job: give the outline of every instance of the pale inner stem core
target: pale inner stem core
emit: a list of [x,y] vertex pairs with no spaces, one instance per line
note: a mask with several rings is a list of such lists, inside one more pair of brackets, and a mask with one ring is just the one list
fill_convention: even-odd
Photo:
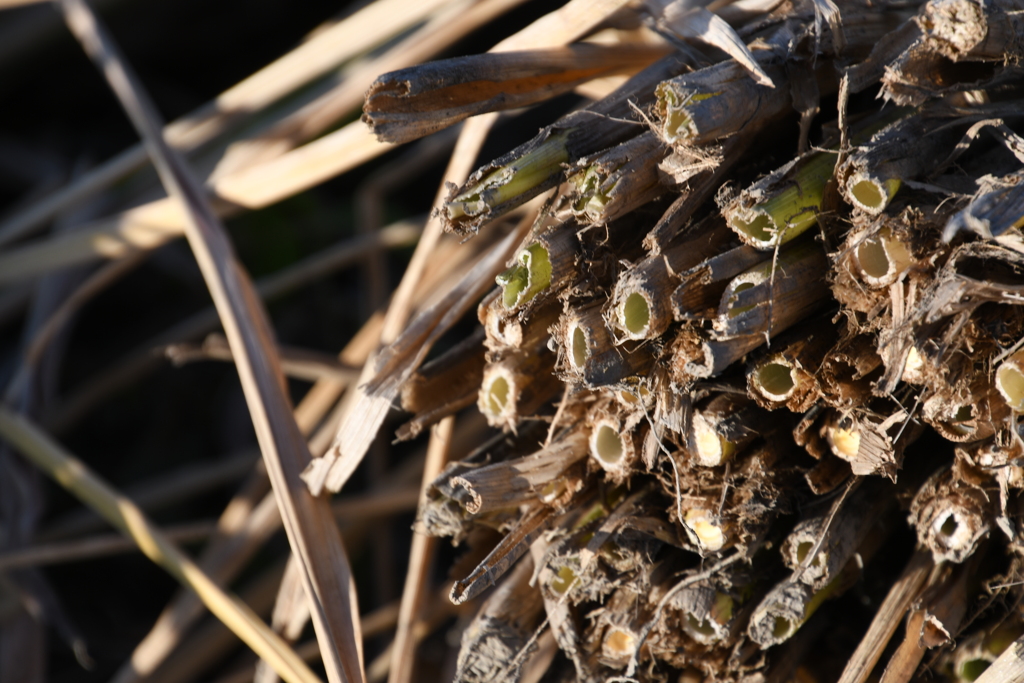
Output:
[[605,648],[610,654],[617,655],[631,655],[635,647],[636,638],[633,635],[618,629],[611,631],[605,640]]
[[581,327],[574,327],[571,337],[572,341],[571,356],[573,366],[578,369],[584,366],[589,356],[586,334]]
[[729,222],[734,229],[750,237],[759,242],[768,243],[774,238],[774,231],[778,229],[775,223],[769,215],[763,212],[757,211],[750,211],[747,215],[742,218],[738,215],[733,215]]
[[880,210],[888,203],[888,197],[874,181],[868,180],[862,180],[855,183],[851,189],[851,194],[862,206],[873,209]]
[[860,267],[867,276],[878,279],[885,277],[890,272],[891,264],[883,243],[882,239],[875,235],[866,239],[858,246],[857,255]]
[[757,380],[764,394],[770,398],[786,398],[796,385],[793,368],[781,362],[770,362],[762,366],[757,372]]
[[1004,364],[997,372],[997,386],[1000,392],[1007,401],[1008,405],[1014,410],[1020,412],[1024,411],[1024,375],[1016,364]]
[[644,332],[648,326],[650,321],[650,306],[644,296],[638,292],[634,292],[627,297],[622,308],[622,322],[627,330],[634,334],[640,334]]
[[506,378],[499,376],[494,379],[487,388],[487,399],[486,404],[492,417],[499,417],[503,412],[507,406],[509,391],[509,385]]
[[624,446],[621,438],[615,429],[602,423],[598,428],[594,446],[594,452],[598,459],[608,465],[614,465],[620,461],[624,452]]

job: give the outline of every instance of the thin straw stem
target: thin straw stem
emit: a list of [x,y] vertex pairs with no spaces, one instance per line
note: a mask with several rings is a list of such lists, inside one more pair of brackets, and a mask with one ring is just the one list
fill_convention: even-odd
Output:
[[[416,641],[412,633],[427,591],[432,560],[438,539],[424,534],[414,534],[409,556],[409,562],[392,652],[392,663],[388,678],[388,683],[409,683],[413,680]],[[454,427],[454,416],[449,416],[441,421],[432,431],[423,472],[420,500],[421,509],[427,501],[427,495],[430,485],[439,475],[446,462]]]
[[319,680],[303,661],[264,623],[242,602],[219,587],[190,559],[129,499],[123,496],[26,418],[0,407],[0,435],[28,459],[74,495],[95,510],[117,528],[134,540],[144,554],[167,571],[181,583],[195,591],[207,607],[289,683],[313,683]]

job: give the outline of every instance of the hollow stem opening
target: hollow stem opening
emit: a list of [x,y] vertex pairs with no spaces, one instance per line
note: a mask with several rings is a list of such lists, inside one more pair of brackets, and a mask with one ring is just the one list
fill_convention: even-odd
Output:
[[856,249],[856,260],[862,275],[869,285],[878,286],[890,284],[913,263],[913,258],[905,244],[892,236],[891,232],[888,228],[884,228],[878,232],[864,239]]
[[614,466],[620,462],[625,450],[623,441],[617,430],[608,424],[599,424],[593,442],[592,453],[603,465]]
[[560,594],[565,594],[572,586],[576,579],[576,573],[568,566],[561,567],[552,581],[551,586],[552,590]]
[[784,640],[788,639],[794,630],[792,622],[787,618],[779,616],[774,616],[774,625],[772,633],[773,638]]
[[485,399],[486,413],[489,418],[496,419],[500,418],[504,413],[507,407],[509,398],[510,388],[507,378],[499,375],[495,377],[485,389]]
[[620,321],[629,332],[636,335],[642,334],[646,331],[650,321],[650,307],[646,298],[640,292],[634,292],[627,297],[622,307],[620,317]]
[[957,676],[962,680],[971,683],[980,677],[991,665],[992,661],[981,658],[965,660],[961,665]]
[[687,614],[687,622],[690,630],[694,633],[707,638],[714,636],[716,633],[709,620],[699,620],[691,614]]
[[850,198],[854,204],[866,211],[873,214],[879,213],[887,206],[901,186],[901,182],[897,179],[878,180],[862,175],[856,175],[850,179],[847,185]]
[[797,562],[802,564],[805,560],[808,554],[813,547],[814,544],[810,542],[803,542],[798,544],[796,554],[796,558]]
[[519,263],[496,277],[496,283],[503,288],[502,299],[503,305],[508,309],[512,309],[527,302],[549,286],[551,281],[552,270],[549,253],[545,247],[537,242],[523,249],[518,256]]
[[737,211],[730,216],[728,221],[731,228],[740,234],[745,235],[758,244],[770,244],[777,228],[769,215],[762,210],[750,210],[745,212]]
[[570,160],[566,144],[569,131],[550,137],[535,149],[506,166],[494,171],[446,204],[445,209],[449,219],[453,221],[479,215],[521,197],[525,200],[531,196],[531,191],[548,181],[553,175],[560,173],[563,165]]
[[571,336],[571,352],[570,356],[574,368],[579,369],[583,368],[590,354],[588,348],[586,335],[582,328],[577,326],[573,328]]
[[956,518],[953,514],[949,514],[942,523],[940,527],[939,534],[948,538],[953,536],[956,532],[959,524]]
[[709,551],[716,551],[721,549],[725,542],[725,535],[721,527],[716,524],[708,511],[700,509],[691,509],[684,514],[684,522],[690,530],[702,548]]
[[744,291],[754,288],[756,284],[749,282],[742,282],[735,286],[732,291],[729,301],[728,318],[734,318],[747,312],[754,309],[757,305],[739,306],[735,305],[738,300],[738,294]]
[[791,394],[796,385],[794,369],[783,362],[769,362],[758,368],[756,376],[758,386],[766,397],[776,400],[783,400]]
[[866,238],[858,247],[857,252],[858,262],[863,273],[871,278],[880,279],[889,274],[891,265],[881,238],[877,235]]

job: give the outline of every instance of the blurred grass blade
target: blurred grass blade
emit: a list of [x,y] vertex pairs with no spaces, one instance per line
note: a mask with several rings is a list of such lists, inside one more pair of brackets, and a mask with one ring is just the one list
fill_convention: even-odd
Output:
[[237,260],[225,232],[184,163],[162,138],[162,126],[153,106],[124,65],[115,46],[83,0],[65,0],[61,3],[68,25],[103,73],[145,142],[168,193],[184,206],[190,244],[215,302],[236,361],[242,385],[292,549],[303,565],[304,581],[328,677],[333,682],[363,680],[361,643],[350,569],[328,501],[313,499],[300,483],[299,474],[310,458],[306,443],[292,415],[274,346],[273,334],[250,280]]
[[[260,111],[311,81],[322,76],[345,61],[377,45],[421,20],[450,0],[380,0],[368,4],[356,13],[317,33],[288,53],[227,90],[194,112],[167,126],[165,133],[170,144],[182,150],[192,150],[222,134],[247,113]],[[137,144],[61,189],[0,223],[0,246],[31,233],[53,217],[84,199],[110,186],[129,173],[147,163],[147,154],[143,144]],[[0,0],[0,9],[6,3],[13,0]]]
[[255,136],[232,144],[218,161],[215,175],[230,174],[242,168],[269,160],[329,130],[360,107],[368,90],[380,74],[409,67],[432,58],[502,14],[522,4],[526,0],[453,0],[436,12],[424,23],[400,42],[377,57],[365,60],[346,74],[342,81],[312,101]]
[[542,17],[522,30],[500,42],[492,48],[490,52],[533,49],[567,44],[584,36],[607,19],[618,10],[629,4],[629,0],[571,0],[562,7]]
[[163,534],[132,501],[124,497],[88,469],[86,465],[68,453],[27,419],[0,407],[0,435],[28,459],[124,533],[134,539],[144,554],[165,569],[180,582],[196,592],[212,612],[263,658],[272,663],[284,680],[296,683],[312,683],[318,680],[302,660],[242,602],[223,591]]
[[[219,215],[230,215],[241,209],[261,208],[303,191],[341,173],[349,170],[391,149],[390,145],[379,143],[363,123],[356,121],[330,134],[259,166],[243,169],[214,182],[208,190],[219,199],[216,204]],[[0,284],[46,273],[52,270],[101,258],[120,258],[138,249],[153,249],[184,234],[186,217],[175,200],[164,198],[129,210],[115,217],[99,221],[68,234],[30,244],[0,254]]]

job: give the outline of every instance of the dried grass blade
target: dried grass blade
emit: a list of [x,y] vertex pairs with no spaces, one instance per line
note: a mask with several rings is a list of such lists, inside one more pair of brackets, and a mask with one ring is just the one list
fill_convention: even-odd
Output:
[[0,0],[0,10],[26,5],[40,3],[45,0]]
[[933,567],[929,551],[916,551],[898,580],[894,583],[857,648],[846,664],[838,683],[863,683],[867,680],[882,654],[889,641],[901,623],[903,615],[920,593]]
[[[62,406],[44,419],[43,424],[58,433],[77,421],[96,404],[163,362],[150,351],[154,348],[185,340],[196,340],[219,326],[216,309],[212,306],[178,323],[141,345],[114,366],[100,371],[67,397]],[[419,226],[402,221],[370,235],[341,242],[330,248],[313,255],[257,282],[257,290],[261,299],[266,302],[285,295],[316,279],[357,262],[375,249],[387,246],[405,246],[414,242],[420,233]],[[300,407],[296,414],[301,426],[305,418]],[[358,362],[347,361],[352,365],[366,361],[363,356]],[[379,319],[373,324],[379,326]]]
[[184,163],[162,137],[162,127],[151,103],[126,68],[113,43],[83,0],[62,0],[66,22],[105,76],[148,147],[168,193],[181,202],[188,218],[188,239],[216,304],[237,363],[238,371],[290,543],[303,566],[304,581],[328,677],[332,681],[363,681],[362,654],[351,574],[338,531],[326,501],[314,500],[300,484],[299,473],[310,457],[304,439],[297,427],[288,402],[269,324],[251,283],[238,262],[225,232]]
[[312,491],[318,495],[324,487],[332,491],[339,491],[359,464],[377,433],[392,402],[397,396],[401,386],[422,362],[429,350],[439,337],[482,297],[495,277],[506,265],[531,222],[525,221],[483,255],[461,280],[442,300],[419,315],[399,338],[378,357],[373,373],[360,377],[369,383],[360,387],[355,404],[339,430],[329,451],[324,457],[315,460],[303,476]]
[[491,49],[492,52],[532,49],[566,44],[586,35],[619,9],[629,4],[629,0],[572,0],[564,6],[542,17],[517,33],[500,42]]
[[[398,390],[396,386],[394,396],[388,399],[372,396],[362,388],[350,394],[338,432],[328,452],[313,463],[313,467],[305,477],[311,491],[317,494],[326,486],[338,491],[361,461]],[[435,215],[429,221],[389,306],[381,334],[381,341],[386,344],[394,342],[407,322],[412,300],[433,252],[443,234],[441,220]],[[444,175],[446,182],[462,182],[468,174],[485,139],[496,120],[497,114],[489,114],[466,121]],[[360,378],[360,385],[374,377],[376,373],[376,358],[372,356],[366,363]],[[435,204],[447,191],[443,182],[435,199]],[[330,475],[332,482],[329,486],[327,480]],[[363,429],[369,423],[370,429]]]
[[257,136],[233,145],[218,162],[218,173],[232,173],[245,166],[256,164],[284,153],[300,142],[305,142],[329,129],[360,106],[367,91],[380,74],[411,66],[434,57],[482,26],[526,0],[456,0],[432,15],[429,20],[395,46],[349,73],[343,81]]
[[[11,551],[0,554],[0,572],[26,567],[36,567],[95,558],[120,553],[130,552],[138,548],[137,544],[131,539],[119,534],[102,534],[75,540],[42,543],[18,550]],[[175,543],[186,543],[207,539],[216,529],[216,523],[209,521],[199,521],[164,528],[164,533],[169,540]]]
[[975,683],[1004,683],[1008,681],[1018,681],[1024,679],[1024,637],[1017,640],[1008,648],[976,679]]
[[[412,680],[415,661],[415,641],[412,631],[426,597],[430,567],[438,538],[415,533],[409,553],[409,561],[392,652],[392,660],[388,679],[389,683],[408,683]],[[428,490],[431,483],[440,473],[446,463],[454,426],[454,416],[449,416],[440,422],[432,431],[423,472],[420,499],[420,508],[426,503]]]
[[[348,385],[358,378],[358,369],[342,364],[335,356],[310,349],[289,347],[281,347],[279,353],[283,372],[288,377],[316,381],[322,379],[331,379]],[[225,338],[218,334],[213,334],[206,338],[201,345],[189,344],[172,344],[161,351],[177,366],[203,361],[218,361],[235,362]]]
[[300,658],[246,606],[236,598],[226,593],[204,573],[163,534],[132,501],[124,497],[89,470],[86,465],[63,449],[30,421],[0,407],[0,434],[26,457],[72,493],[133,539],[147,556],[165,569],[180,582],[194,590],[211,611],[262,657],[274,663],[275,668],[286,682],[311,683],[319,680]]
[[734,29],[720,17],[702,7],[686,8],[691,4],[684,0],[670,4],[657,23],[658,27],[668,31],[683,39],[689,38],[703,41],[722,50],[742,65],[757,83],[769,87],[775,87],[770,77],[757,62],[754,56],[736,33]]

